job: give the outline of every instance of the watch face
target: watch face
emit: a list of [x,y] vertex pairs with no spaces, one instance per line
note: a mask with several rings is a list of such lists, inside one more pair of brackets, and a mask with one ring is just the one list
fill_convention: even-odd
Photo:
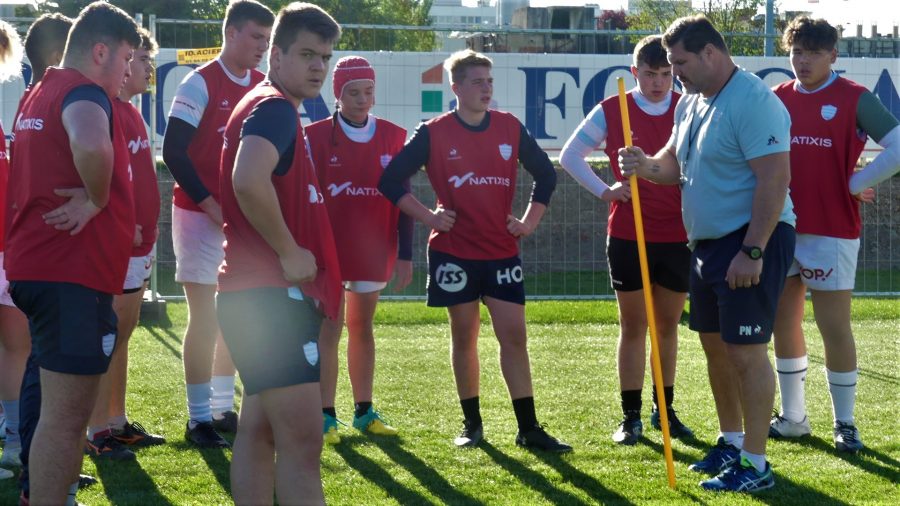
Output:
[[750,253],[751,258],[755,259],[759,259],[762,255],[762,251],[758,248],[754,247],[755,248],[751,248]]

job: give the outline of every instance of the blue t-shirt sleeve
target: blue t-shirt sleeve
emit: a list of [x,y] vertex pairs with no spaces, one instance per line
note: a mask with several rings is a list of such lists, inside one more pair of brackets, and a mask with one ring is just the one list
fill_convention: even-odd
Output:
[[781,101],[776,95],[767,88],[758,88],[750,92],[745,100],[740,101],[740,112],[734,117],[739,121],[734,127],[738,131],[737,139],[745,160],[750,160],[771,154],[790,151],[790,130],[791,122],[789,113]]
[[103,109],[110,121],[110,132],[112,135],[112,105],[108,96],[102,88],[95,84],[86,84],[72,88],[63,99],[62,110],[64,110],[70,105],[76,102],[83,101],[87,101],[95,103]]
[[297,111],[288,100],[281,98],[273,98],[259,102],[245,119],[241,131],[241,138],[252,135],[261,137],[272,143],[276,148],[279,154],[283,156],[295,141],[299,122]]
[[270,98],[257,103],[244,121],[241,131],[241,138],[252,135],[259,136],[271,142],[279,154],[280,159],[274,170],[275,175],[284,175],[289,170],[293,160],[294,149],[299,123],[299,119],[297,111],[289,101],[283,98]]

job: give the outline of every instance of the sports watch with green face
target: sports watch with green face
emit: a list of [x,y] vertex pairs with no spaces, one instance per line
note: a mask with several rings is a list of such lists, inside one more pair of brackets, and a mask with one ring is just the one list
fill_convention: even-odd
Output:
[[760,260],[763,255],[763,250],[756,246],[741,245],[741,251],[747,255],[751,260]]

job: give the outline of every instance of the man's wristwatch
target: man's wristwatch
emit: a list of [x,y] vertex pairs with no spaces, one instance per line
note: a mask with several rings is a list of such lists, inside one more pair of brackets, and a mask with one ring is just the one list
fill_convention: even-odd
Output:
[[741,251],[747,255],[751,260],[760,260],[763,255],[763,250],[756,246],[741,245]]

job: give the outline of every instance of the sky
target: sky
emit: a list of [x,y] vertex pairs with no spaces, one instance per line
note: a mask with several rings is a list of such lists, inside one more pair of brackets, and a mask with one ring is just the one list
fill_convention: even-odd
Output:
[[[884,34],[892,33],[894,25],[900,24],[900,3],[896,0],[819,0],[811,3],[807,0],[775,0],[776,8],[781,11],[811,11],[814,17],[824,18],[834,25],[840,24],[846,27],[845,34],[855,35],[856,31],[855,25],[860,24],[864,25],[863,32],[866,37],[870,34],[872,24],[877,24],[879,33]],[[628,0],[531,0],[531,6],[536,7],[541,7],[553,5],[573,5],[596,4],[605,9],[627,8]],[[463,4],[474,5],[477,0],[463,0]],[[694,0],[694,4],[703,4],[702,0]],[[764,5],[760,12],[765,12]]]

